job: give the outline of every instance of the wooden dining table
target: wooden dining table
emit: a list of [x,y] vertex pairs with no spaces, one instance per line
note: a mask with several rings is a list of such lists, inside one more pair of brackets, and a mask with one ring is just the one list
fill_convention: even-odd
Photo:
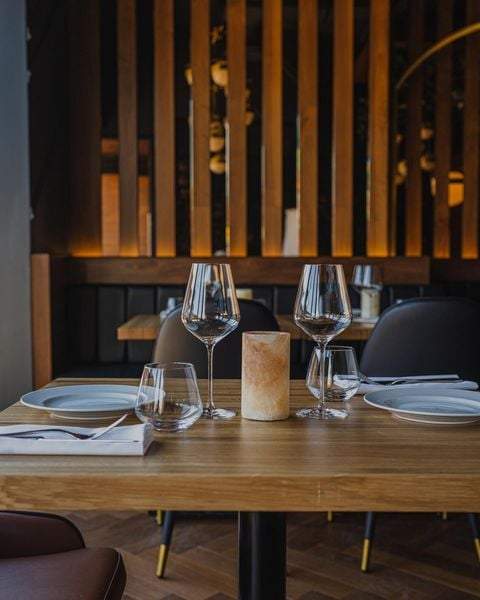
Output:
[[[117,339],[120,341],[152,341],[156,339],[161,326],[159,315],[153,314],[140,314],[132,317],[117,328]],[[354,320],[347,329],[341,332],[336,338],[345,340],[356,341],[366,341],[369,337],[374,328],[375,323],[366,321]],[[281,331],[290,333],[292,340],[312,340],[309,336],[294,323],[293,315],[275,315]]]
[[[167,510],[235,511],[239,513],[239,560],[238,575],[239,597],[243,600],[282,600],[286,593],[286,536],[285,513],[293,511],[429,511],[480,512],[480,428],[475,426],[462,427],[417,425],[392,418],[389,413],[369,406],[358,396],[350,402],[350,415],[347,419],[324,421],[300,419],[293,416],[296,408],[314,403],[302,381],[292,380],[291,385],[291,417],[287,420],[272,422],[249,421],[237,416],[231,420],[219,421],[200,420],[188,430],[177,434],[156,433],[155,441],[145,457],[85,456],[2,456],[0,463],[0,509],[19,510],[148,510],[160,507]],[[16,403],[0,413],[0,423],[58,423],[45,413]],[[215,401],[219,406],[240,408],[240,380],[216,380]],[[112,383],[107,379],[88,380],[58,379],[50,385],[66,385],[84,383]],[[137,381],[115,379],[115,383],[136,385]],[[202,395],[206,393],[206,381],[199,381]]]

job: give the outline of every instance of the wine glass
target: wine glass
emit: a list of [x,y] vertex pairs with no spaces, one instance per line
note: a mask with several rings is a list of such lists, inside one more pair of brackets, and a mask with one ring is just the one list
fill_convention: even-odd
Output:
[[351,322],[352,315],[346,282],[342,265],[328,264],[308,264],[304,266],[295,302],[294,315],[295,323],[316,342],[318,349],[319,370],[318,383],[318,405],[313,408],[305,408],[298,411],[296,416],[320,419],[330,418],[325,409],[325,353],[328,342],[348,327]]
[[[360,383],[360,375],[354,348],[346,346],[330,346],[326,347],[325,360],[325,396],[327,401],[337,402],[350,400],[358,390]],[[314,348],[310,360],[307,375],[307,387],[314,397],[318,399],[321,385],[320,378],[320,354],[318,348]],[[344,418],[348,416],[347,409],[325,408],[325,418]]]
[[145,365],[138,390],[135,411],[137,416],[141,421],[151,423],[156,430],[173,432],[187,429],[202,415],[202,404],[197,382],[195,370],[192,364],[188,363],[172,362],[174,363],[151,363]]
[[358,264],[354,266],[354,268],[351,283],[355,290],[359,293],[364,290],[379,292],[382,290],[383,286],[380,269],[377,265],[365,264]]
[[228,335],[238,326],[240,319],[240,312],[231,270],[229,264],[201,263],[193,263],[191,269],[182,310],[182,321],[186,329],[206,345],[208,357],[208,403],[203,412],[204,417],[214,419],[226,419],[234,416],[235,412],[231,410],[216,408],[213,399],[213,351],[216,344],[222,339]]

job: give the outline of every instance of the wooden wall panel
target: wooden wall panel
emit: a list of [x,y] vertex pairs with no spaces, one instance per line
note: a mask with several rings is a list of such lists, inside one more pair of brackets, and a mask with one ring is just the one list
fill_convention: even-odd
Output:
[[[451,111],[452,61],[451,48],[447,47],[437,55],[436,64],[435,139],[435,168],[436,192],[434,205],[433,257],[438,258],[450,258],[450,210],[448,201],[449,189],[449,171],[451,167]],[[437,38],[440,39],[452,30],[452,20],[453,0],[443,0],[437,15]]]
[[117,45],[118,67],[118,121],[119,143],[119,176],[120,198],[120,253],[124,256],[138,256],[138,189],[137,174],[138,170],[137,145],[137,47],[136,24],[136,0],[117,0]]
[[[422,252],[422,177],[420,166],[420,161],[422,150],[422,143],[420,137],[420,130],[422,123],[423,70],[419,69],[416,73],[411,76],[408,82],[407,109],[406,155],[408,173],[406,184],[406,214],[405,237],[405,256],[420,256]],[[408,9],[408,22],[410,23],[408,45],[408,52],[409,64],[415,60],[422,50],[424,17],[424,0],[409,0]]]
[[[462,215],[462,258],[478,258],[479,201],[479,194],[480,146],[479,142],[480,118],[479,77],[480,35],[476,34],[467,38],[466,44],[464,126],[464,145],[463,149],[464,163],[464,199]],[[467,22],[472,23],[480,20],[480,3],[476,0],[467,0]]]
[[102,254],[105,256],[116,256],[120,254],[120,229],[119,176],[115,173],[104,173],[101,175],[102,237]]
[[262,73],[262,226],[262,242],[261,247],[263,256],[278,256],[282,254],[283,203],[283,157],[282,112],[283,108],[282,93],[282,2],[278,0],[264,0],[263,4]]
[[353,252],[353,63],[354,33],[354,0],[335,0],[334,6],[333,98],[332,183],[332,256],[351,256]]
[[174,0],[155,0],[154,9],[154,128],[155,150],[154,154],[155,176],[155,252],[157,256],[171,257],[176,255],[175,196],[175,120],[174,73],[175,67],[174,44]]
[[32,254],[31,259],[31,285],[32,337],[33,379],[34,389],[44,386],[52,380],[53,376],[52,351],[52,317],[50,279],[50,256],[46,254]]
[[140,175],[138,179],[138,238],[139,256],[152,256],[152,216],[150,204],[150,196],[151,190],[150,181],[150,177],[146,175]]
[[247,256],[247,144],[246,119],[246,0],[227,0],[227,59],[229,70],[227,107],[227,201],[226,212],[227,234],[227,254],[231,256]]
[[71,0],[69,4],[69,139],[70,145],[69,162],[70,178],[69,193],[70,219],[68,249],[71,254],[80,256],[101,255],[100,155],[101,121],[100,86],[100,3],[96,0],[86,0],[81,3]]
[[192,82],[191,90],[192,94],[191,105],[191,148],[190,203],[191,213],[190,220],[191,256],[197,257],[210,256],[212,252],[211,182],[209,167],[210,95],[210,9],[209,0],[191,0],[191,36],[190,52],[191,56]]
[[390,0],[372,0],[370,7],[369,79],[369,115],[367,181],[367,255],[380,257],[389,255],[389,135],[390,57]]
[[318,252],[318,133],[318,5],[317,0],[304,0],[298,4],[298,120],[299,136],[298,195],[297,204],[299,211],[299,255],[304,256],[316,256]]

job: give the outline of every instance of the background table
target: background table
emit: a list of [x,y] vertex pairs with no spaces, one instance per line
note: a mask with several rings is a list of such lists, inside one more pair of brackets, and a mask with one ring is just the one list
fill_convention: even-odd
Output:
[[[436,427],[415,425],[393,419],[389,414],[366,405],[359,397],[351,402],[351,416],[346,420],[326,421],[291,419],[272,423],[247,421],[237,417],[228,421],[199,421],[189,430],[180,434],[156,434],[156,443],[145,457],[3,456],[0,462],[0,509],[77,510],[146,510],[158,507],[174,510],[217,510],[240,511],[240,598],[254,598],[247,590],[260,589],[265,582],[278,586],[270,597],[280,600],[283,596],[285,567],[285,526],[282,514],[286,511],[437,511],[480,512],[480,436],[478,427]],[[0,423],[52,423],[47,414],[17,404],[0,413]],[[220,406],[239,406],[240,381],[216,381],[216,400]],[[291,381],[291,410],[313,402],[302,381]],[[100,380],[57,380],[57,384],[94,383]],[[259,564],[253,557],[252,548],[263,557]],[[267,568],[279,578],[264,577]],[[200,381],[201,392],[206,392],[206,381]],[[117,380],[114,382],[137,384],[132,380]]]
[[[140,341],[155,340],[158,334],[160,327],[160,319],[158,315],[152,314],[141,314],[133,317],[117,328],[117,339],[123,341]],[[376,323],[367,323],[354,321],[347,329],[334,339],[342,339],[354,341],[364,341],[368,339]],[[312,339],[294,324],[293,315],[275,315],[281,331],[290,333],[292,340],[310,340]]]

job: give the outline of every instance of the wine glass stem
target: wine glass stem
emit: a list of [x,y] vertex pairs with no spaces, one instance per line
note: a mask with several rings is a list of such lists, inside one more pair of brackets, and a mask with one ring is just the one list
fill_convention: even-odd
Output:
[[325,365],[326,349],[327,343],[323,342],[317,342],[318,347],[319,351],[319,389],[318,410],[323,414],[325,410]]
[[213,412],[215,409],[213,398],[213,358],[214,344],[209,343],[211,344],[207,344],[208,368],[208,403],[207,408],[208,412]]

